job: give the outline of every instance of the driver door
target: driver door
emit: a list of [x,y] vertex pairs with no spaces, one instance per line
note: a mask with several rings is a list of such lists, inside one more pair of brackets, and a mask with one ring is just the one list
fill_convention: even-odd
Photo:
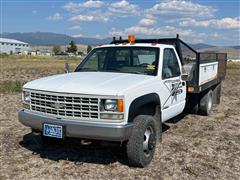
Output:
[[174,117],[179,114],[184,110],[186,98],[186,82],[181,81],[181,70],[180,61],[176,54],[175,50],[172,48],[165,48],[163,51],[163,57],[162,72],[163,92],[164,95],[162,107],[163,117],[163,121],[171,118]]

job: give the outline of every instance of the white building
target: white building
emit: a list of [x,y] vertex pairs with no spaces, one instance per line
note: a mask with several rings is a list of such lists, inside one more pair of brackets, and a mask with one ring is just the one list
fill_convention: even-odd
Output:
[[4,53],[8,54],[15,53],[21,53],[28,52],[30,48],[29,49],[29,44],[24,42],[19,41],[14,39],[0,38],[0,53]]

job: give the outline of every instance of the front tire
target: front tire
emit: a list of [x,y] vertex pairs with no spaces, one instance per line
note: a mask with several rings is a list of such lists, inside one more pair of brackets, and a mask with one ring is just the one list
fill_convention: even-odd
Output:
[[155,151],[157,138],[157,133],[156,128],[153,117],[148,115],[139,115],[134,119],[133,123],[133,127],[132,134],[127,144],[127,155],[129,160],[129,164],[136,167],[144,167],[148,165],[151,161],[153,157]]

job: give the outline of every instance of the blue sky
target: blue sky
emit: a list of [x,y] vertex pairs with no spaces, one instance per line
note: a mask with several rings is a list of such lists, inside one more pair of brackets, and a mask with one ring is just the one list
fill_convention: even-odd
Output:
[[1,0],[1,32],[50,32],[61,33],[77,37],[78,36],[102,38],[116,36],[126,36],[129,34],[134,34],[139,37],[143,38],[156,37],[173,37],[178,32],[181,38],[189,42],[196,43],[205,43],[217,45],[240,45],[240,0],[198,0],[194,1],[172,0],[120,0],[114,1],[86,0],[76,1],[54,0]]

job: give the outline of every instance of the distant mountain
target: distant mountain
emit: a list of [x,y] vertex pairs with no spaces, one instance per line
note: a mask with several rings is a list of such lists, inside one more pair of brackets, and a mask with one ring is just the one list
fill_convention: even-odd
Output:
[[99,39],[95,38],[81,37],[77,37],[79,38],[75,38],[75,40],[77,44],[92,45],[98,45],[107,44],[111,42],[112,40],[112,38]]
[[74,40],[75,39],[71,37],[63,34],[59,34],[44,32],[34,32],[30,33],[3,33],[1,36],[4,38],[9,38],[19,40],[34,45],[51,45],[55,44],[64,45],[68,43],[72,40]]
[[240,48],[234,48],[235,46],[233,47],[215,47],[205,48],[198,51],[203,52],[212,52],[223,53],[227,53],[227,57],[230,59],[240,59]]
[[229,48],[240,49],[240,46],[232,46]]
[[0,34],[1,37],[4,38],[9,38],[18,40],[29,43],[29,44],[34,45],[52,45],[56,44],[61,45],[65,45],[69,44],[69,42],[73,40],[76,44],[94,45],[105,44],[111,42],[111,38],[102,39],[83,37],[72,37],[64,34],[60,34],[47,32],[31,32],[27,33],[6,33]]
[[[18,33],[6,33],[0,34],[1,37],[5,38],[9,38],[18,40],[29,43],[29,44],[37,46],[51,46],[55,44],[62,45],[68,45],[71,40],[73,40],[76,44],[89,45],[96,45],[107,44],[111,42],[113,38],[107,38],[103,39],[84,37],[74,37],[67,35],[48,32],[36,32],[22,33],[16,32]],[[203,50],[218,50],[219,47],[201,43],[197,43],[199,44],[189,44],[192,48],[198,50],[198,51]],[[230,48],[232,50],[229,52],[237,52],[233,55],[238,54],[239,57],[239,51],[240,47],[239,45],[237,46],[222,47],[219,49],[226,51]]]
[[190,44],[190,46],[194,49],[199,50],[200,49],[204,49],[214,47],[216,46],[214,46],[202,43],[198,43],[196,44]]

